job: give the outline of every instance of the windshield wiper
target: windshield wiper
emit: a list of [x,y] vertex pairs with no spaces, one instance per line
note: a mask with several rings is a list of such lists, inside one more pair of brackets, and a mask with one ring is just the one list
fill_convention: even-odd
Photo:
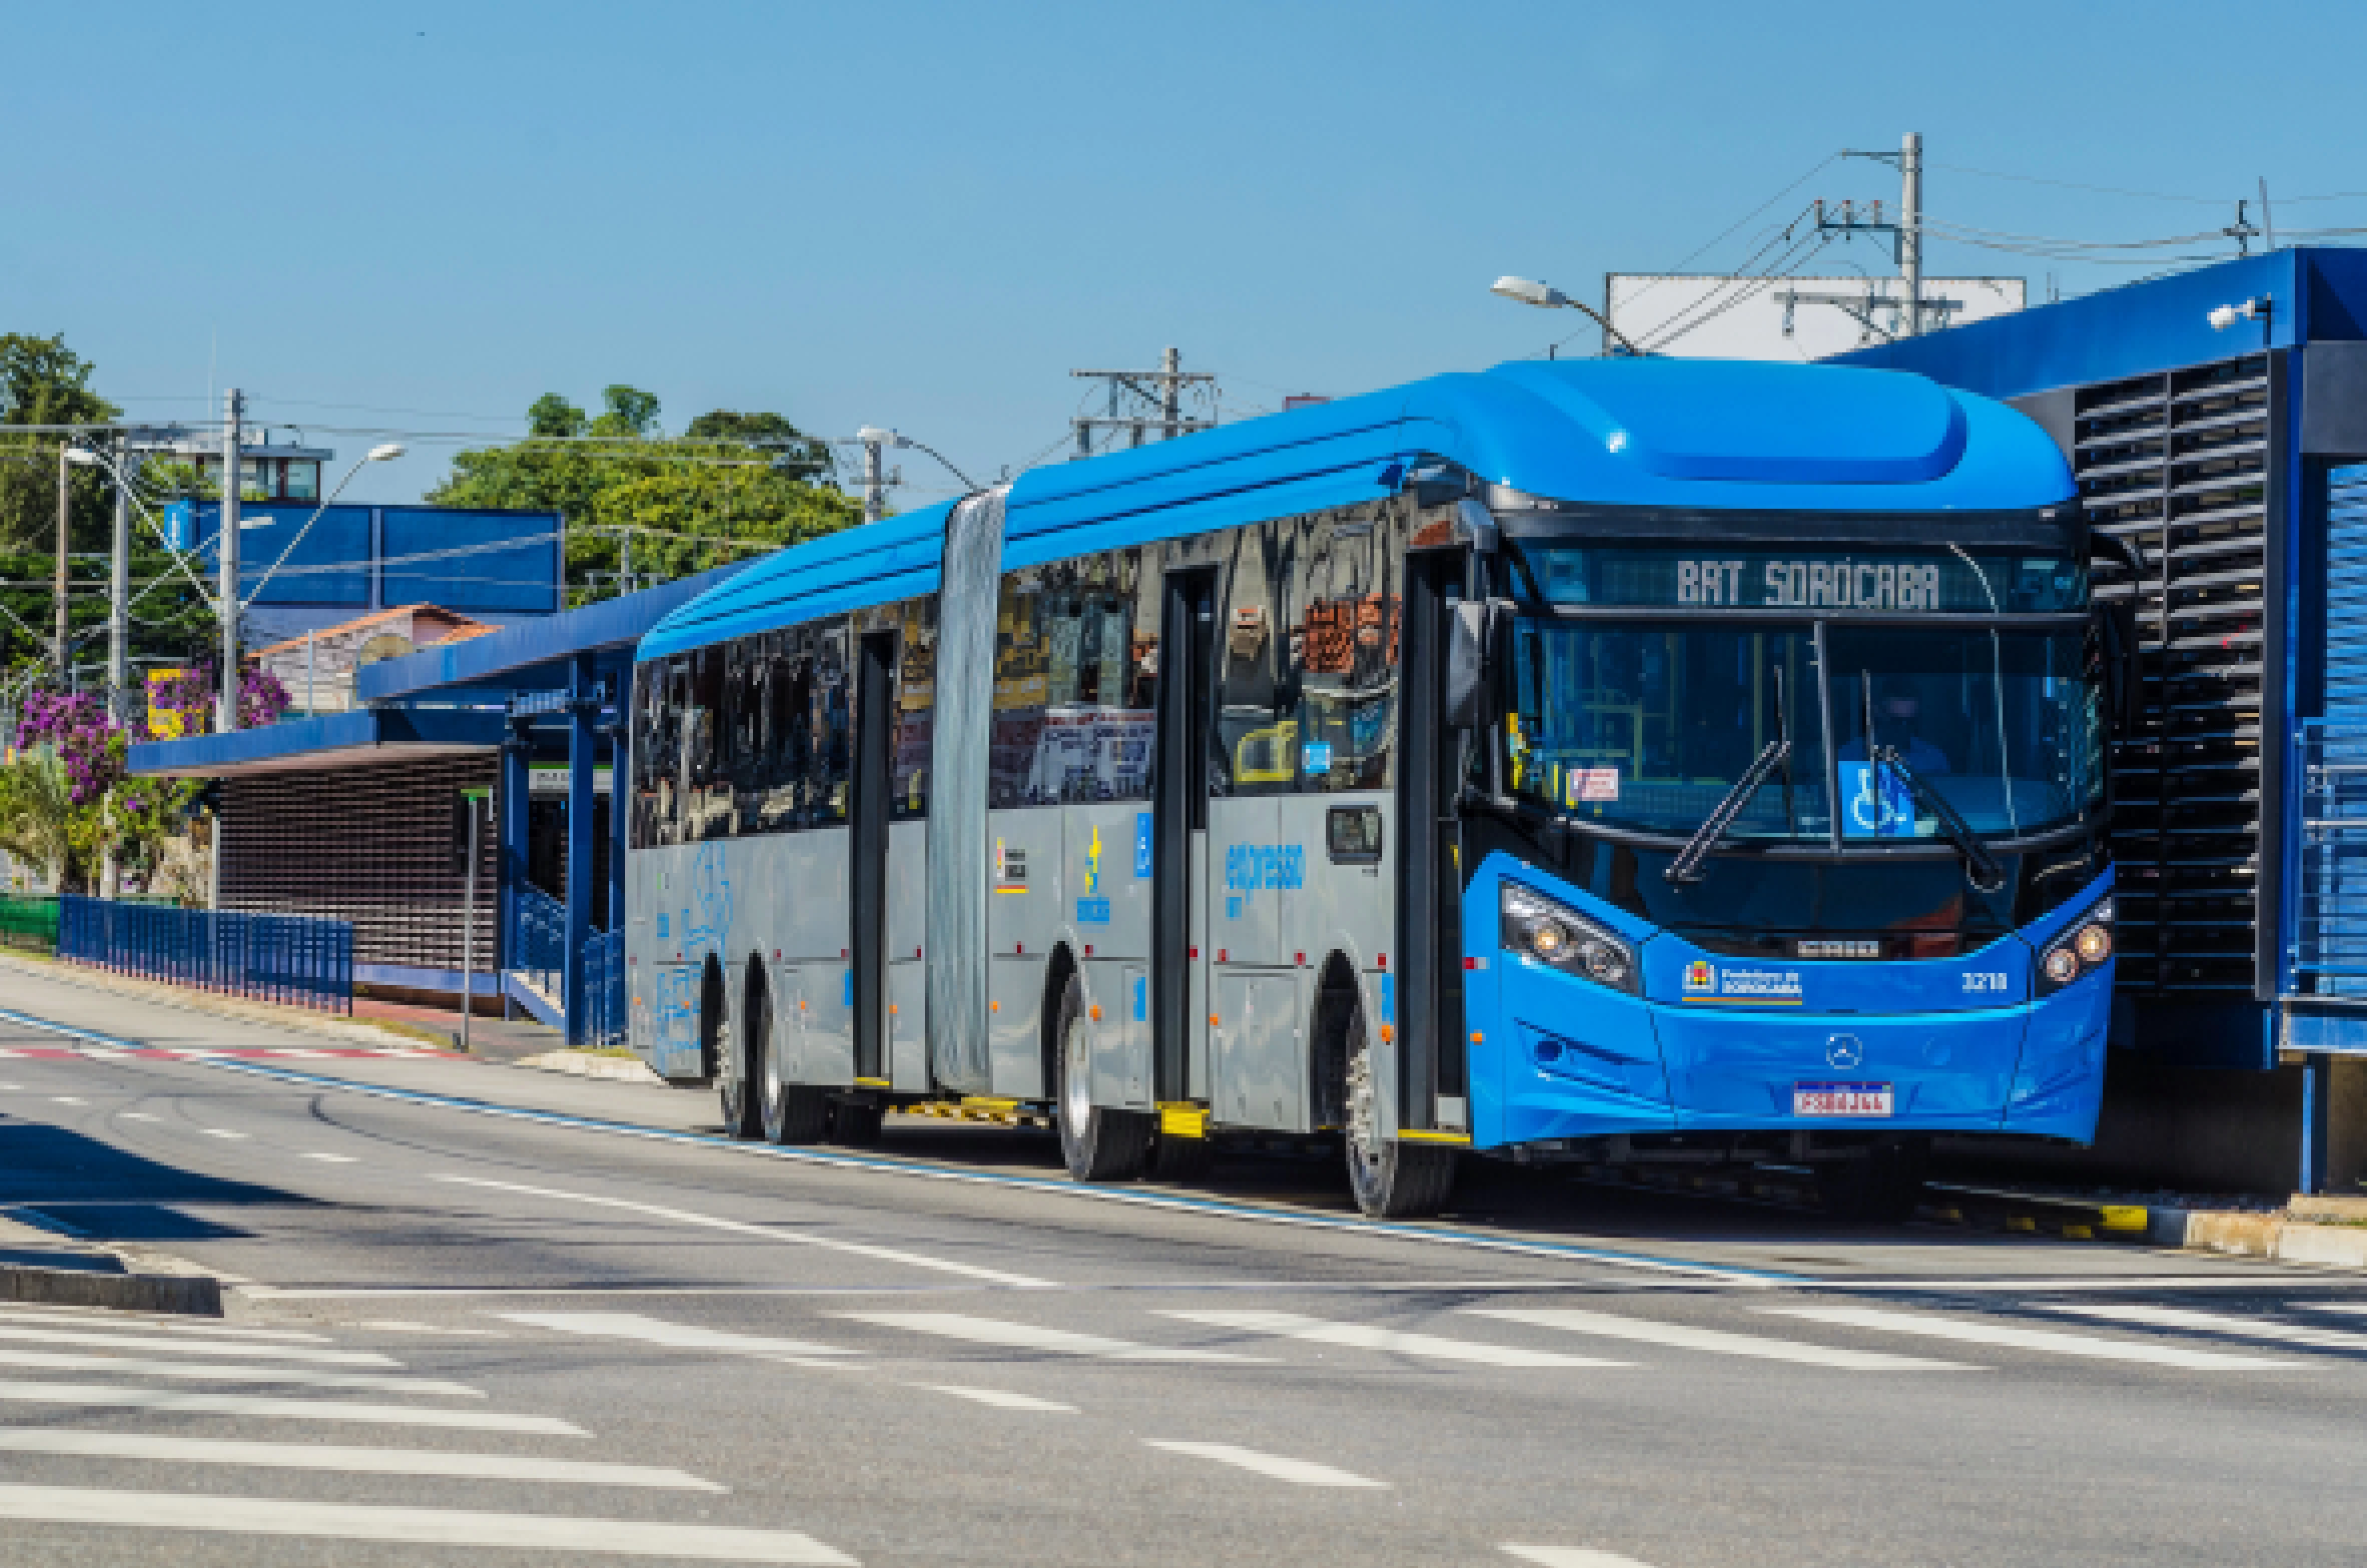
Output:
[[1965,859],[1968,880],[1979,892],[1994,892],[2005,883],[2006,872],[1974,829],[1937,790],[1930,786],[1894,746],[1882,745],[1870,749],[1872,766],[1892,767],[1907,785],[1915,801],[1935,818],[1942,833],[1954,844]]
[[1703,863],[1774,768],[1787,761],[1792,747],[1786,737],[1771,741],[1702,824],[1663,874],[1670,884],[1684,885],[1704,881]]

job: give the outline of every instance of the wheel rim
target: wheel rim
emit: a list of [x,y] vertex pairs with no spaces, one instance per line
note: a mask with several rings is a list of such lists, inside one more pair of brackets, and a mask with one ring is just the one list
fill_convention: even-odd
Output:
[[1060,1090],[1062,1120],[1073,1138],[1082,1138],[1092,1109],[1090,1077],[1090,1043],[1082,1018],[1071,1017],[1062,1044],[1063,1071]]
[[1360,1023],[1352,1036],[1346,1079],[1346,1153],[1352,1177],[1362,1190],[1369,1190],[1380,1181],[1387,1150],[1379,1132],[1377,1100],[1373,1081],[1372,1063]]

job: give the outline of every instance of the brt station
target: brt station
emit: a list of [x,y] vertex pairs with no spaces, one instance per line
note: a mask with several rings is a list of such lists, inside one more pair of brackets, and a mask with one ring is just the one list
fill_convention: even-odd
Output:
[[[590,995],[593,983],[618,983],[596,938],[616,929],[626,862],[617,840],[627,815],[612,809],[616,779],[626,777],[621,707],[638,640],[664,616],[740,569],[733,565],[614,600],[542,617],[350,670],[353,709],[236,732],[149,743],[130,749],[134,775],[217,779],[215,855],[221,909],[324,915],[354,923],[356,983],[380,996],[459,1008],[465,986],[477,1012],[536,1018],[582,1044],[607,1017]],[[473,918],[465,846],[469,809],[479,814]]]
[[[450,800],[490,790],[476,947],[465,965],[479,1001],[614,1040],[619,930],[643,920],[644,962],[681,959],[720,894],[793,925],[797,905],[844,885],[810,826],[838,825],[891,869],[856,920],[891,942],[867,1032],[851,1014],[854,989],[781,969],[764,994],[643,973],[636,1052],[677,1081],[722,1082],[728,1118],[772,1136],[764,1084],[734,1083],[730,1041],[753,1008],[845,1013],[856,1087],[947,1093],[941,1050],[977,1068],[951,1091],[1009,1106],[1056,1102],[1068,1080],[1015,1027],[1043,1033],[1059,1008],[1045,984],[1078,920],[1140,919],[1144,951],[1095,954],[1087,931],[1073,961],[1094,1017],[1158,1011],[1206,1035],[1190,1061],[1110,1063],[1112,1103],[1139,1107],[1145,1149],[1229,1124],[1318,1133],[1345,1116],[1354,1076],[1332,1086],[1203,1077],[1255,1017],[1261,1051],[1296,1039],[1304,1021],[1279,1010],[1334,983],[1278,926],[1252,972],[1212,923],[1296,878],[1396,865],[1411,822],[1463,813],[1469,854],[1497,855],[1485,913],[1459,910],[1448,885],[1404,886],[1340,982],[1340,1005],[1386,1041],[1433,1009],[1420,1103],[1384,1081],[1391,1135],[1451,1149],[1529,1091],[1490,1106],[1478,1076],[1481,1035],[1515,1040],[1535,1107],[1518,1152],[1643,1150],[1675,1073],[1609,1034],[1564,1040],[1493,1016],[1465,1032],[1455,1015],[1489,967],[1591,985],[1588,1006],[1704,1002],[1697,978],[1739,1019],[1802,999],[1782,979],[1960,953],[1937,928],[1860,933],[1799,925],[1799,911],[1734,903],[1671,968],[1637,912],[1829,832],[1836,854],[1918,853],[1953,907],[1993,906],[2004,937],[2046,960],[2099,915],[2110,1006],[2064,1062],[2102,1063],[2101,1113],[2060,1084],[2013,1102],[2073,1108],[1935,1128],[1937,1173],[2203,1192],[2349,1189],[2367,1171],[2367,256],[2280,251],[1846,356],[2017,408],[2053,441],[2088,522],[2101,536],[2088,561],[1988,551],[1939,504],[1896,551],[1860,524],[1833,550],[1728,537],[1691,551],[1681,514],[1647,548],[1504,551],[1499,569],[1373,564],[1310,586],[1289,574],[1347,542],[1480,553],[1553,520],[1536,490],[1483,481],[1520,432],[1489,432],[1522,388],[1616,460],[1660,461],[1692,483],[1738,426],[1680,396],[1570,392],[1619,360],[1444,378],[1479,390],[1433,420],[1478,454],[1459,486],[1403,456],[1371,461],[1353,432],[1362,398],[1032,473],[1005,491],[847,531],[754,563],[371,665],[355,675],[356,712],[133,749],[133,771],[223,779],[222,905],[333,914],[350,882],[413,944],[373,952],[357,937],[358,979],[458,996],[461,877]],[[1879,675],[1909,617],[2068,619],[2093,595],[2130,645],[2092,651],[2086,674],[2058,653],[1999,654],[1994,741],[2043,732],[2061,788],[2078,715],[2067,691],[2112,713],[2110,898],[2014,915],[1984,892],[1986,845],[2042,809],[2044,779],[2009,778],[1989,797],[1948,779],[1934,687]],[[821,791],[843,803],[833,825],[769,781],[758,801],[683,769],[721,756],[733,726],[700,694],[790,655],[798,622],[834,615],[844,629],[829,683],[903,716],[875,758],[843,756]],[[1908,1070],[1879,1068],[1886,1034],[1819,1028],[1766,1108],[1746,1084],[1726,1125],[1886,1147],[1879,1125]],[[1607,653],[1591,625],[1742,609],[1764,629],[1716,688],[1723,708],[1670,707],[1663,676],[1682,654]],[[984,964],[974,1026],[917,1028],[965,1005],[953,988],[946,921],[976,918]],[[976,842],[971,916],[917,869],[916,846],[957,830]],[[1459,660],[1497,673],[1484,744],[1463,746],[1444,703]],[[1207,725],[1165,706],[1185,700],[1156,628],[1189,621]],[[1160,912],[1133,887],[1154,866],[1189,868],[1207,908]],[[2060,893],[2088,881],[2093,846],[2010,858]],[[1277,479],[1259,428],[1290,420],[1293,442],[1340,460]],[[1480,602],[1551,603],[1558,619],[1523,639]],[[1910,469],[1870,437],[1840,454],[1888,483]],[[1016,812],[1093,805],[1074,832],[1023,829]],[[602,770],[647,779],[632,811],[604,810]],[[957,581],[986,585],[985,620],[939,607]],[[1046,609],[1054,582],[1093,588],[1066,626]],[[1031,887],[1076,907],[1010,926]],[[949,756],[942,731],[970,711],[978,756]],[[1160,543],[1140,517],[1185,506],[1194,518]],[[1940,1084],[1949,1063],[1934,1023],[1916,1071]],[[1189,767],[1114,761],[1141,740]],[[1156,839],[1142,824],[1165,814],[1204,837]],[[1557,716],[1546,687],[1583,690],[1582,714]],[[949,780],[969,769],[978,800],[950,812]],[[2013,980],[2021,1006],[2070,981]],[[536,812],[538,769],[564,784]]]

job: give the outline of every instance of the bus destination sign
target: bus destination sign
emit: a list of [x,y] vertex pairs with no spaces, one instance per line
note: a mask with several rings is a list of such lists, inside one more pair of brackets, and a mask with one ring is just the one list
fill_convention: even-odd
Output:
[[2079,609],[2087,603],[2087,574],[2078,563],[2058,556],[1996,552],[1959,555],[1954,552],[1807,551],[1695,551],[1523,543],[1520,556],[1537,592],[1552,603],[1648,608],[1784,609],[1850,613],[2025,613]]

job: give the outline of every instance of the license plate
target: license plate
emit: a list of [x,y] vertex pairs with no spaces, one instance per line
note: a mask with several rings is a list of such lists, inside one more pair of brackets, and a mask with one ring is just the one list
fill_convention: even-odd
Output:
[[1827,1082],[1795,1084],[1793,1114],[1796,1117],[1847,1118],[1888,1118],[1894,1114],[1893,1086],[1886,1083],[1856,1083]]

